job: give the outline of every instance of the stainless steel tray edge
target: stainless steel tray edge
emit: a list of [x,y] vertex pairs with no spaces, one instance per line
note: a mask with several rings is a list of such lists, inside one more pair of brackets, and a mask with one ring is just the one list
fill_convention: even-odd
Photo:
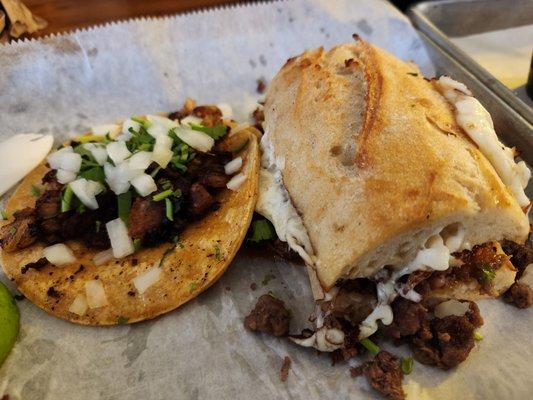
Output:
[[424,9],[429,3],[423,2],[410,8],[408,14],[414,24],[420,31],[432,58],[436,63],[439,74],[449,74],[462,81],[472,90],[489,111],[493,117],[496,129],[501,138],[509,145],[515,146],[523,151],[522,157],[533,166],[533,112],[530,107],[515,96],[512,92],[456,46],[448,40],[447,36],[428,19],[424,13]]

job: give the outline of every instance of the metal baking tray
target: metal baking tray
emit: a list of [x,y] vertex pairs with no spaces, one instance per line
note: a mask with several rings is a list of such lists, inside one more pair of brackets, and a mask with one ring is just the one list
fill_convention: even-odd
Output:
[[495,0],[442,0],[424,2],[414,5],[408,10],[408,14],[414,24],[419,30],[430,56],[435,64],[438,75],[447,74],[464,82],[491,113],[497,133],[507,145],[514,146],[522,150],[522,157],[529,165],[533,165],[533,110],[504,85],[449,40],[449,37],[456,37],[533,24],[533,0],[515,0],[511,1]]

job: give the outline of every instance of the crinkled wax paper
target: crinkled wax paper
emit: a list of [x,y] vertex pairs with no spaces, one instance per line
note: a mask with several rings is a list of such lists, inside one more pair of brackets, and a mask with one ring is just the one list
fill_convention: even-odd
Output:
[[[287,58],[308,48],[351,41],[354,32],[402,57],[419,63],[426,74],[434,73],[423,46],[407,19],[386,1],[316,0],[264,3],[157,19],[143,19],[113,24],[37,41],[26,41],[0,47],[0,139],[22,132],[54,133],[58,142],[69,133],[80,133],[90,126],[113,122],[135,114],[176,110],[187,95],[201,102],[229,102],[243,119],[252,110],[257,99],[256,79],[270,80]],[[346,363],[331,367],[329,358],[283,340],[245,331],[242,321],[260,295],[269,291],[284,299],[299,321],[304,321],[311,310],[311,296],[304,268],[279,261],[267,253],[258,258],[241,251],[228,272],[211,289],[187,305],[156,320],[129,326],[106,328],[82,327],[51,317],[26,300],[19,302],[22,315],[22,332],[16,347],[0,370],[0,395],[9,393],[11,400],[106,399],[377,399],[363,378],[351,379]],[[528,399],[533,388],[532,352],[530,344],[531,311],[521,311],[497,301],[480,305],[487,324],[482,329],[485,339],[476,346],[468,360],[453,371],[444,372],[415,363],[414,373],[407,377],[405,387],[411,399]],[[287,354],[293,361],[288,380],[284,384],[278,377],[283,358]],[[249,287],[254,281],[258,287],[254,292]]]

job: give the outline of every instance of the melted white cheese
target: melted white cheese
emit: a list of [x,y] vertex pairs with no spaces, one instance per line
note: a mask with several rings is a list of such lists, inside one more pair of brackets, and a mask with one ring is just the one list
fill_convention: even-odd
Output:
[[515,162],[513,149],[507,147],[500,142],[495,132],[493,122],[489,113],[464,85],[446,76],[442,76],[437,82],[437,87],[446,99],[455,106],[455,113],[457,122],[461,127],[476,144],[495,169],[503,182],[513,194],[522,208],[528,206],[530,202],[524,191],[531,176],[531,173],[524,161]]
[[274,160],[272,146],[265,134],[261,142],[261,147],[263,151],[262,166],[259,177],[259,195],[255,211],[262,215],[272,223],[280,240],[287,242],[290,248],[298,253],[308,265],[313,265],[313,249],[305,227],[301,218],[292,204],[290,197],[283,185],[281,170],[284,166],[284,160],[280,158]]
[[405,285],[398,283],[398,279],[404,276],[412,273],[418,270],[429,269],[441,271],[449,268],[451,258],[451,249],[445,244],[450,243],[455,251],[461,247],[464,237],[464,230],[460,227],[456,232],[446,237],[446,243],[440,234],[436,234],[428,239],[424,248],[420,250],[412,261],[403,268],[396,272],[392,273],[389,279],[377,284],[378,304],[372,312],[359,326],[360,331],[359,338],[362,339],[368,337],[377,331],[378,327],[378,321],[385,325],[390,325],[393,320],[393,314],[390,303],[399,295],[413,301],[417,302],[421,300],[421,296],[413,290],[405,291]]

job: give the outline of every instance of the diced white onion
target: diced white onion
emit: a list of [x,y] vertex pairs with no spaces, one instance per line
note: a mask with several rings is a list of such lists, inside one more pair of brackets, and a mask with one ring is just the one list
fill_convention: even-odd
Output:
[[238,190],[242,184],[246,181],[247,177],[244,173],[240,173],[234,176],[233,176],[227,184],[227,188],[234,191]]
[[67,146],[49,155],[47,159],[48,163],[52,169],[61,169],[77,173],[81,167],[82,159],[80,154],[73,152],[72,146]]
[[184,125],[191,125],[189,124],[199,125],[202,123],[202,119],[193,115],[190,115],[186,117],[182,119],[181,119],[180,123]]
[[143,151],[139,151],[131,156],[128,160],[129,166],[133,169],[144,170],[148,168],[152,161],[152,154],[151,152]]
[[95,159],[98,164],[102,166],[107,161],[108,155],[106,148],[102,145],[93,143],[87,143],[83,145],[85,149],[86,149],[91,152],[92,155]]
[[139,275],[133,279],[133,283],[139,294],[143,294],[149,287],[159,280],[161,272],[161,270],[158,265],[147,270]]
[[184,142],[196,150],[204,152],[208,152],[213,147],[215,142],[213,138],[206,134],[202,132],[194,130],[189,127],[181,125],[174,129],[175,134],[179,138]]
[[106,227],[111,244],[114,258],[121,258],[134,253],[134,248],[133,243],[131,239],[128,234],[128,230],[124,222],[121,218],[117,218],[106,223]]
[[230,105],[227,103],[219,103],[215,106],[221,111],[223,119],[231,119],[233,116],[233,111],[231,105]]
[[108,144],[106,148],[108,154],[115,164],[119,164],[131,155],[131,153],[128,149],[124,141],[113,141]]
[[96,195],[100,193],[104,189],[103,185],[99,182],[88,180],[84,178],[80,178],[68,184],[78,199],[87,207],[91,209],[98,209],[98,204],[96,199]]
[[59,266],[70,264],[76,261],[76,258],[70,248],[64,244],[60,243],[44,248],[43,251],[43,255],[50,263],[54,265]]
[[143,174],[138,176],[131,180],[131,185],[135,188],[139,195],[143,197],[147,196],[157,190],[156,184],[154,180],[149,174]]
[[68,310],[68,311],[78,315],[81,316],[85,315],[86,312],[88,307],[86,295],[83,293],[81,293],[76,296],[74,300],[71,304]]
[[461,316],[465,315],[465,313],[469,311],[469,302],[461,302],[454,299],[450,299],[439,304],[434,308],[434,313],[437,318],[443,318],[449,316]]
[[59,183],[66,184],[76,179],[78,173],[74,172],[68,171],[62,169],[58,169],[56,172],[56,178]]
[[172,145],[172,138],[166,134],[164,135],[157,135],[156,140],[153,150],[152,156],[152,160],[159,164],[162,168],[166,168],[173,156],[173,153],[171,149]]
[[165,117],[160,116],[156,115],[147,115],[147,119],[151,124],[151,126],[158,125],[163,127],[167,129],[165,133],[168,133],[168,130],[172,129],[178,126],[178,122]]
[[90,280],[85,282],[85,293],[88,307],[92,309],[101,307],[106,306],[108,302],[103,284],[100,280]]
[[227,175],[231,175],[235,173],[241,169],[243,162],[242,157],[238,157],[228,162],[224,167],[225,172]]
[[131,135],[130,129],[131,127],[134,132],[139,132],[141,125],[137,122],[131,119],[128,119],[123,123],[122,128],[122,133],[125,135]]
[[167,136],[169,131],[165,126],[161,125],[151,125],[147,130],[150,135],[155,138],[156,138],[160,136]]
[[105,250],[98,253],[94,255],[93,259],[93,263],[97,266],[102,265],[110,261],[114,258],[112,248]]
[[117,141],[121,141],[125,142],[129,141],[132,137],[133,136],[132,134],[128,132],[129,133],[124,133],[117,136],[115,140]]
[[125,162],[115,166],[108,163],[104,164],[104,172],[106,177],[106,181],[111,189],[115,194],[121,194],[127,192],[130,186],[130,181],[135,177],[143,173],[143,170],[138,170],[130,168],[129,163]]
[[107,134],[109,134],[111,138],[115,137],[118,133],[120,133],[121,129],[120,125],[114,124],[106,124],[108,125],[104,125],[96,126],[91,129],[93,134],[97,136],[104,136]]

